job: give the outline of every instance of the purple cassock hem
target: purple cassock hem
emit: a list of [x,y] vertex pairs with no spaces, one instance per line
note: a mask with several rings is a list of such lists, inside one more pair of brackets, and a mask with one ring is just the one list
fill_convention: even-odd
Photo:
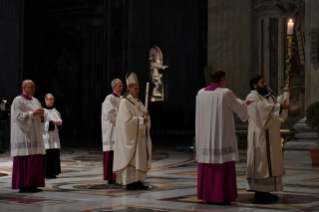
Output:
[[113,173],[113,165],[114,151],[105,151],[104,154],[103,164],[103,168],[104,180],[116,180],[116,173]]
[[45,187],[45,185],[42,154],[35,154],[37,155],[21,156],[17,156],[13,157],[13,162],[12,183],[12,189],[20,189],[29,186],[41,187]]
[[220,87],[219,84],[213,83],[212,84],[206,87],[205,90],[206,91],[213,91],[219,87]]
[[198,163],[198,179],[197,194],[197,198],[206,201],[219,203],[226,202],[234,202],[238,198],[237,189],[236,177],[235,162],[231,161],[221,164],[212,164]]

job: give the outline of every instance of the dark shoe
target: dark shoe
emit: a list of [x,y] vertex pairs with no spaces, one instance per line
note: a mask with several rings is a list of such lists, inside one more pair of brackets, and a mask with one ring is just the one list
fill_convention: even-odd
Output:
[[32,192],[41,192],[44,190],[40,189],[36,188],[38,187],[33,186],[32,187],[31,186],[29,190]]
[[116,180],[108,180],[108,184],[116,184]]
[[56,179],[57,177],[53,175],[54,176],[47,176],[44,178],[51,179]]
[[279,199],[279,197],[275,195],[271,194],[268,192],[255,192],[254,196],[256,200],[263,201],[278,201]]
[[143,190],[150,188],[148,187],[150,186],[146,186],[140,181],[138,181],[137,184],[138,189]]
[[137,184],[135,181],[134,183],[128,184],[126,185],[126,189],[129,190],[138,190]]
[[267,194],[267,199],[269,199],[271,201],[278,201],[279,199],[280,198],[276,195],[274,195],[270,193]]
[[26,186],[25,188],[19,189],[19,193],[29,193],[30,192],[28,188]]

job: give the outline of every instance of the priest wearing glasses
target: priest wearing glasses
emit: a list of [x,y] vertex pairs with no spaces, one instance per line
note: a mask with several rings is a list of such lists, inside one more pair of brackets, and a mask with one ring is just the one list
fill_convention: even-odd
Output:
[[44,170],[46,178],[54,178],[61,173],[60,152],[60,141],[59,132],[62,128],[62,119],[60,114],[53,106],[55,101],[54,97],[51,93],[45,94],[45,113],[47,118],[44,127],[43,135],[46,152],[46,155],[43,155]]

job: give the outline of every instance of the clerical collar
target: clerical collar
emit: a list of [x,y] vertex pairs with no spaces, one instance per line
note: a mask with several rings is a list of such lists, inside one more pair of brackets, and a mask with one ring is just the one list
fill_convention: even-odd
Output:
[[51,107],[47,107],[49,106],[45,105],[44,108],[50,110],[54,109]]
[[28,96],[27,94],[23,93],[20,95],[27,100],[33,100],[32,96]]
[[119,98],[121,96],[119,95],[113,91],[111,94],[114,95],[114,96]]
[[138,98],[134,98],[130,93],[128,96],[130,99],[136,100],[134,101],[139,102],[139,99]]

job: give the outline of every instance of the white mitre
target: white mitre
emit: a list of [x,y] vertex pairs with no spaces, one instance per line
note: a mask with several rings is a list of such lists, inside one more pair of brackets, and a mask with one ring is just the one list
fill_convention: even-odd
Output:
[[126,77],[127,88],[130,88],[134,86],[139,85],[137,77],[135,73],[133,72],[128,76],[127,74]]

